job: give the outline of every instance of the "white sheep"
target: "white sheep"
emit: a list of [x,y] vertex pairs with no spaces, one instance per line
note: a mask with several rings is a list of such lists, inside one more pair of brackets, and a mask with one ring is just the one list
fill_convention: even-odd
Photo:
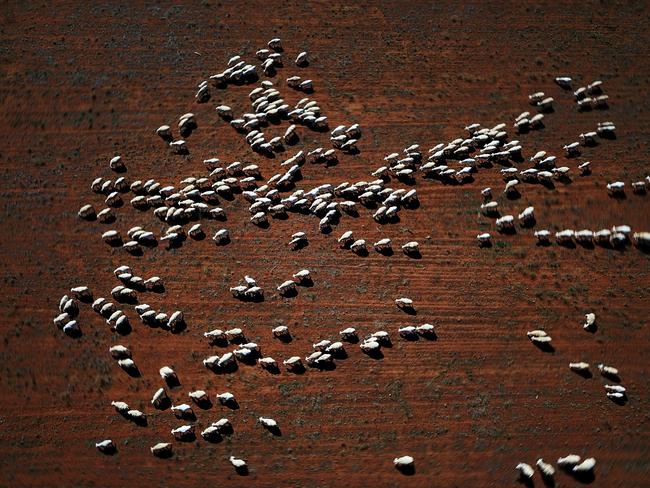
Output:
[[173,435],[175,439],[180,440],[185,440],[190,439],[194,436],[194,432],[195,426],[193,425],[184,425],[177,428],[171,430],[171,434]]
[[165,457],[171,455],[173,447],[171,443],[161,443],[156,444],[152,447],[150,449],[153,455],[159,457]]
[[522,478],[526,479],[530,479],[532,478],[534,474],[534,470],[529,464],[525,463],[518,463],[515,468],[519,473]]

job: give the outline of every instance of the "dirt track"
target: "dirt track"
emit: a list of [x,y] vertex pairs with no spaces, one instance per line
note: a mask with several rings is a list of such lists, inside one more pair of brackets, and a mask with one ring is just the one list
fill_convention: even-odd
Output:
[[[225,205],[233,243],[217,249],[208,238],[168,252],[162,245],[137,258],[107,247],[99,238],[106,225],[81,221],[75,214],[84,202],[102,203],[88,188],[95,176],[111,177],[106,161],[117,153],[126,160],[129,180],[155,178],[167,185],[204,172],[203,158],[254,161],[269,178],[282,162],[258,156],[213,111],[221,101],[242,112],[250,86],[214,92],[209,104],[198,106],[192,101],[197,82],[221,70],[231,54],[251,56],[274,35],[284,38],[286,66],[275,79],[289,103],[301,98],[281,81],[298,71],[289,61],[302,49],[311,52],[311,66],[298,74],[314,79],[314,95],[333,126],[358,122],[364,130],[359,156],[343,156],[335,167],[305,165],[299,187],[366,179],[387,154],[418,142],[424,149],[460,136],[468,122],[509,123],[528,106],[527,94],[542,89],[558,101],[543,131],[520,136],[526,157],[543,148],[560,155],[562,146],[605,119],[617,124],[617,139],[586,150],[579,161],[592,160],[595,174],[549,190],[537,185],[524,185],[520,201],[498,200],[512,214],[534,204],[539,228],[599,228],[626,223],[639,230],[650,230],[650,196],[608,199],[605,184],[618,179],[631,183],[648,175],[650,40],[645,4],[618,6],[593,2],[528,7],[518,2],[502,6],[378,3],[373,6],[260,2],[258,6],[207,2],[198,8],[93,7],[81,4],[56,7],[6,5],[1,11],[0,64],[3,193],[2,234],[2,310],[0,484],[4,486],[121,486],[138,483],[176,485],[229,482],[236,486],[515,486],[515,464],[574,453],[597,458],[595,486],[647,486],[650,469],[650,381],[648,377],[649,256],[631,248],[624,251],[535,247],[531,229],[501,238],[492,249],[478,249],[474,239],[478,231],[494,231],[492,221],[477,214],[481,188],[504,186],[497,169],[480,172],[472,185],[453,186],[417,179],[420,209],[402,211],[399,224],[378,226],[363,209],[359,219],[344,219],[331,235],[320,235],[315,218],[296,214],[263,230],[249,224],[247,205],[239,198]],[[271,375],[258,368],[242,366],[235,375],[213,376],[200,363],[213,350],[201,338],[205,329],[240,326],[274,359],[306,354],[315,340],[335,337],[339,330],[354,325],[362,334],[382,328],[391,332],[394,344],[382,360],[369,359],[353,345],[334,371]],[[162,275],[167,292],[140,296],[140,301],[169,312],[182,309],[189,329],[179,336],[141,326],[132,307],[126,311],[135,328],[129,337],[116,337],[89,307],[81,308],[82,339],[68,339],[51,324],[61,294],[82,283],[103,297],[117,284],[111,270],[127,263],[141,276]],[[229,414],[236,434],[219,444],[175,443],[175,457],[159,461],[148,452],[153,443],[172,440],[168,430],[180,424],[170,412],[153,411],[148,402],[160,383],[157,370],[167,363],[177,370],[182,386],[172,392],[174,401],[188,401],[187,392],[201,387],[211,395],[230,389],[242,407],[233,413],[218,405],[198,414],[201,427]],[[403,255],[359,257],[337,248],[336,237],[349,228],[369,242],[388,236],[396,243],[419,240],[423,257],[416,261]],[[572,75],[579,85],[602,78],[611,101],[609,110],[578,114],[571,97],[551,82],[557,74]],[[188,139],[190,157],[171,156],[152,131],[188,111],[196,113],[200,128]],[[617,365],[631,401],[620,407],[606,399],[596,363]],[[227,289],[249,272],[269,291],[263,304],[237,303]],[[302,267],[313,271],[315,285],[288,300],[270,291]],[[109,358],[108,347],[116,342],[130,346],[144,377],[131,379]],[[165,228],[150,212],[142,214],[125,204],[113,227],[123,231],[142,223],[158,234]],[[408,342],[396,338],[398,326],[435,323],[439,340]],[[119,418],[109,404],[118,398],[150,414],[149,427],[138,427]],[[531,328],[544,328],[553,336],[554,354],[537,350],[524,336]],[[407,478],[392,468],[392,458],[405,453],[416,457],[416,475]],[[273,438],[254,423],[261,414],[278,420],[284,435]],[[328,136],[301,128],[301,147],[326,146]],[[295,253],[286,246],[291,232],[307,231],[311,245]],[[410,318],[391,304],[400,295],[415,299],[419,314]],[[250,477],[240,479],[226,460],[232,454],[249,460]],[[568,370],[569,361],[591,362],[595,377],[586,380]],[[98,454],[93,443],[110,436],[120,450],[113,458]],[[286,323],[295,337],[290,345],[271,339],[270,328]],[[595,311],[600,327],[594,335],[582,331],[582,314]],[[559,472],[557,486],[576,485],[571,477]],[[208,232],[222,226],[207,222]]]

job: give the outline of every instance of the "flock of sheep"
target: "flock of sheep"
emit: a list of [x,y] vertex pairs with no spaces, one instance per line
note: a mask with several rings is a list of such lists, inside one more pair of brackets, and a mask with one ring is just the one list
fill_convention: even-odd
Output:
[[[241,135],[253,151],[263,157],[283,153],[300,141],[302,131],[329,132],[331,147],[299,150],[281,163],[279,172],[265,179],[258,165],[240,162],[224,163],[215,157],[203,161],[207,174],[184,178],[177,187],[151,179],[128,182],[123,174],[114,179],[96,178],[90,189],[104,199],[105,208],[97,211],[92,204],[83,205],[77,214],[83,219],[111,225],[129,192],[131,206],[143,213],[151,211],[167,228],[159,235],[139,224],[124,232],[112,228],[102,233],[103,242],[137,256],[163,243],[174,248],[188,238],[197,242],[206,238],[205,224],[227,221],[226,203],[240,197],[250,203],[250,222],[262,228],[271,225],[272,219],[286,219],[296,212],[313,216],[321,233],[329,234],[346,219],[368,215],[380,225],[396,220],[401,211],[414,211],[420,206],[416,189],[407,189],[418,177],[454,186],[473,183],[477,174],[499,165],[505,183],[503,193],[508,199],[517,199],[526,184],[552,185],[570,180],[574,171],[586,178],[592,171],[591,162],[576,163],[576,169],[557,165],[559,157],[540,150],[529,158],[530,167],[521,169],[523,147],[519,140],[509,140],[506,123],[487,128],[475,123],[465,127],[465,134],[451,142],[438,144],[424,152],[417,143],[385,157],[381,166],[369,172],[372,180],[322,184],[313,188],[297,188],[305,163],[334,165],[343,154],[355,154],[363,132],[359,124],[339,125],[330,131],[328,119],[315,98],[305,97],[292,106],[285,102],[278,87],[269,79],[259,82],[260,75],[272,79],[284,66],[282,43],[277,37],[256,53],[257,64],[249,64],[238,55],[230,58],[224,70],[198,83],[195,103],[207,104],[218,92],[231,86],[256,85],[249,95],[251,111],[237,116],[229,105],[216,105],[216,115]],[[72,338],[82,334],[78,318],[80,302],[88,304],[118,334],[127,336],[133,327],[123,309],[132,304],[143,324],[177,333],[186,328],[183,311],[164,312],[139,301],[141,293],[165,291],[162,277],[138,277],[129,266],[119,266],[114,273],[119,284],[111,290],[113,302],[101,297],[95,299],[90,288],[77,286],[61,299],[54,324]],[[314,368],[328,369],[347,356],[345,347],[356,343],[364,354],[381,357],[381,347],[390,344],[390,334],[382,329],[360,339],[355,328],[349,327],[339,332],[339,340],[322,339],[303,357],[293,356],[280,361],[289,373]],[[261,346],[247,339],[245,331],[237,329],[205,331],[204,336],[210,345],[235,349],[203,359],[204,368],[217,373],[232,373],[241,362],[280,374],[280,362],[262,354]],[[650,247],[650,233],[617,224],[610,229],[555,230],[556,243],[620,247],[630,243],[641,248]],[[191,404],[211,405],[208,393],[202,390],[188,392],[189,403],[174,404],[164,385],[152,394],[151,405],[156,410],[168,410],[184,423],[170,432],[175,442],[195,441],[196,416]],[[494,219],[495,230],[501,234],[516,233],[516,224],[525,229],[536,227],[536,208],[524,207],[518,215],[501,215],[491,187],[482,189],[480,213]],[[187,154],[191,149],[186,140],[200,126],[194,113],[180,115],[176,130],[165,124],[155,131],[172,153]],[[555,101],[541,91],[528,96],[536,114],[525,111],[513,120],[517,134],[541,129]],[[385,255],[393,254],[391,238],[382,238],[371,245],[348,229],[337,238],[338,246],[359,255],[368,254],[368,248]],[[581,146],[591,146],[615,136],[615,124],[605,121],[563,148],[567,160],[579,156]],[[575,91],[576,102],[580,110],[606,110],[608,99],[599,80]],[[262,301],[265,292],[253,277],[246,276],[229,290],[237,300]],[[280,296],[293,297],[300,286],[313,286],[311,271],[303,268],[275,287]],[[592,472],[597,461],[572,454],[558,459],[557,466],[579,476]],[[141,375],[129,348],[119,344],[111,347],[108,353],[128,375]],[[222,418],[199,431],[206,442],[217,442],[234,431],[230,419]],[[405,340],[437,338],[433,324],[399,328],[398,335]],[[116,400],[111,404],[124,419],[146,425],[147,414]],[[314,81],[293,75],[286,79],[286,87],[311,95],[314,91]],[[551,347],[551,337],[541,329],[526,333],[531,342],[542,349]],[[618,384],[605,384],[606,395],[615,402],[627,402],[626,389]],[[180,381],[173,368],[162,366],[159,372],[168,389],[180,387]],[[219,225],[211,232],[214,245],[227,246],[230,242],[230,230]],[[308,233],[301,231],[288,237],[289,248],[296,251],[308,245]],[[173,442],[161,442],[150,448],[154,457],[173,456]],[[421,250],[418,241],[400,242],[399,247],[408,257],[419,258]],[[395,457],[394,467],[405,472],[415,469],[413,456]],[[127,173],[127,163],[118,155],[109,160],[109,168],[118,174]],[[270,336],[284,342],[292,336],[288,326],[277,326],[270,331]],[[598,368],[603,377],[618,383],[618,369],[599,363]],[[551,245],[552,231],[538,228],[533,234],[540,245]],[[214,397],[225,408],[238,404],[232,392],[222,392]],[[553,478],[556,469],[541,459],[535,463],[543,478]],[[108,438],[95,444],[98,450],[109,455],[118,451],[115,443]],[[265,126],[289,123],[283,135],[272,137],[264,133]],[[269,417],[259,417],[260,426],[272,433],[280,432],[277,422]],[[626,195],[623,181],[606,185],[612,198]],[[407,297],[396,298],[395,305],[410,314],[416,305]],[[247,471],[246,460],[231,455],[228,459],[240,475]],[[535,471],[529,464],[519,463],[516,468],[523,480],[532,478]],[[589,375],[589,364],[582,361],[569,364],[570,369],[581,375]],[[632,183],[634,194],[644,195],[650,178]],[[309,65],[309,54],[302,51],[293,62],[298,68]],[[476,236],[481,247],[489,247],[493,241],[490,232]],[[566,76],[554,80],[563,90],[571,89],[572,80]],[[596,317],[589,312],[583,328],[594,330]]]

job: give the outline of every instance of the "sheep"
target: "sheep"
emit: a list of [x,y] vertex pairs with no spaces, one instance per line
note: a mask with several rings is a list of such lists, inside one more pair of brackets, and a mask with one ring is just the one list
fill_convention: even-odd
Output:
[[303,269],[292,275],[293,278],[299,282],[297,283],[308,283],[312,281],[311,278],[311,274],[309,270],[305,269]]
[[607,384],[603,386],[607,392],[612,392],[616,393],[625,394],[626,392],[626,388],[620,385],[611,385]]
[[110,230],[105,232],[102,234],[102,240],[108,244],[112,245],[117,244],[121,242],[121,237],[118,231],[114,230]]
[[611,122],[603,122],[598,124],[596,131],[599,137],[604,138],[614,138],[616,129],[615,125]]
[[172,140],[172,134],[171,129],[169,125],[163,125],[156,129],[156,133],[159,137],[165,141],[169,141]]
[[91,220],[95,219],[97,215],[96,214],[95,208],[91,204],[87,204],[83,206],[82,206],[78,212],[78,216],[82,219],[87,220]]
[[56,317],[55,317],[53,321],[55,326],[56,326],[60,329],[62,329],[71,319],[70,315],[67,313],[63,312]]
[[538,242],[542,244],[545,244],[549,242],[551,233],[547,230],[539,230],[534,232],[534,235]]
[[532,479],[532,478],[534,474],[534,470],[529,464],[523,463],[518,463],[515,468],[519,473],[521,478],[524,479]]
[[495,220],[495,224],[499,232],[502,232],[514,229],[514,217],[511,215],[505,215]]
[[645,194],[646,192],[646,185],[645,181],[636,181],[638,182],[633,182],[632,185],[633,193],[638,194]]
[[352,231],[347,231],[341,235],[337,240],[341,248],[350,247],[353,242],[355,242]]
[[542,476],[546,478],[551,478],[555,475],[555,470],[551,464],[544,462],[542,458],[539,458],[536,462],[536,464]]
[[617,182],[608,183],[606,187],[609,195],[612,196],[623,196],[625,193],[625,183],[620,181],[615,181]]
[[114,221],[115,220],[115,216],[111,208],[105,208],[98,212],[97,215],[97,220],[102,223],[110,223]]
[[231,432],[232,432],[232,426],[228,418],[222,418],[217,421],[212,423],[211,426],[212,427],[216,428],[220,434],[225,434]]
[[554,98],[550,97],[545,97],[547,98],[544,98],[536,104],[538,110],[543,111],[547,111],[552,109],[553,108]]
[[486,247],[490,245],[491,243],[491,235],[488,233],[480,233],[482,234],[478,234],[476,238],[478,242],[480,247]]
[[190,419],[194,417],[194,413],[192,407],[187,404],[180,404],[182,405],[172,406],[171,410],[177,418],[181,419],[184,418],[188,418]]
[[215,243],[217,245],[224,245],[228,243],[230,241],[229,232],[227,229],[219,229],[214,235],[212,239]]
[[[504,189],[504,194],[507,196],[514,196],[518,194],[519,192],[517,186],[519,184],[519,180],[513,179],[506,183],[506,185]],[[511,169],[515,169],[515,173],[517,171],[515,167]]]
[[296,356],[293,356],[283,361],[283,363],[287,368],[289,371],[293,371],[298,370],[302,367],[302,363],[300,357]]
[[235,402],[235,397],[232,393],[228,392],[224,392],[216,395],[217,400],[218,400],[221,405],[227,405]]
[[408,468],[412,468],[414,463],[414,458],[411,456],[407,455],[399,457],[395,458],[394,457],[393,463],[395,467],[399,470],[408,469]]
[[415,328],[417,333],[422,336],[434,336],[435,334],[435,329],[433,325],[431,324],[425,323]]
[[117,345],[109,347],[109,352],[112,358],[117,360],[131,358],[131,351],[126,347],[122,345]]
[[339,334],[343,340],[349,341],[354,340],[357,338],[357,333],[355,328],[349,327],[345,329],[344,329],[339,332]]
[[592,244],[594,237],[594,232],[590,230],[586,229],[582,229],[584,230],[576,231],[574,235],[577,242],[584,244]]
[[566,76],[562,76],[560,77],[556,77],[554,81],[555,81],[556,84],[562,88],[566,89],[570,89],[571,87],[572,80],[570,77]]
[[359,240],[355,240],[350,246],[350,249],[356,254],[362,254],[366,252],[367,252],[366,247],[366,241],[362,239],[357,239]]
[[413,311],[414,309],[414,304],[412,299],[404,297],[399,298],[395,299],[395,304],[399,309],[407,311]]
[[569,363],[569,367],[572,371],[580,373],[588,373],[589,371],[589,364],[585,362],[579,362],[575,363],[571,362],[573,363]]
[[345,351],[342,342],[337,341],[330,344],[330,345],[326,347],[324,352],[334,356],[344,354]]
[[487,216],[491,216],[499,214],[498,213],[498,202],[496,201],[490,201],[480,205],[480,209],[483,214]]
[[167,407],[171,401],[164,388],[160,387],[154,394],[151,401],[152,406],[157,409],[163,409]]
[[535,344],[542,345],[550,343],[553,339],[543,330],[536,330],[528,331],[527,334],[528,338]]
[[615,401],[623,401],[627,398],[626,397],[625,393],[617,392],[607,392],[606,395],[609,398]]
[[96,443],[95,442],[95,447],[101,452],[107,454],[111,454],[115,452],[116,451],[116,447],[113,441],[109,439],[107,439],[100,442]]
[[295,291],[296,287],[296,285],[295,281],[289,280],[287,280],[278,286],[277,289],[283,297],[284,296],[288,295]]
[[258,363],[262,368],[270,371],[274,371],[278,368],[276,360],[271,357],[264,357],[259,359],[258,358]]
[[169,147],[172,153],[177,154],[183,154],[187,152],[187,146],[185,141],[183,140],[178,140],[169,143]]
[[279,428],[278,427],[277,422],[273,419],[272,418],[258,417],[258,422],[264,427],[271,430]]
[[405,255],[418,255],[420,251],[419,248],[419,243],[415,241],[410,241],[412,242],[407,242],[406,244],[402,245],[402,249]]
[[589,131],[591,132],[581,133],[579,136],[580,141],[582,145],[587,146],[591,146],[596,145],[596,142],[597,132],[593,131]]
[[535,207],[529,206],[524,209],[518,216],[518,218],[522,226],[529,225],[535,221],[534,208]]
[[609,237],[608,244],[614,247],[621,247],[626,245],[628,241],[628,236],[624,233],[614,231],[616,232],[611,232]]
[[650,248],[650,232],[635,232],[632,237],[633,243],[639,248]]
[[367,339],[360,343],[360,348],[364,353],[368,353],[369,354],[374,353],[380,350],[381,346],[379,342],[377,340],[371,339]]
[[378,252],[386,252],[390,250],[391,250],[391,240],[388,238],[383,238],[385,239],[381,239],[373,244],[374,249]]
[[583,176],[587,175],[591,173],[591,163],[588,161],[579,165],[578,168]]
[[173,448],[171,443],[161,443],[156,444],[150,448],[152,454],[157,457],[169,457],[172,453]]
[[183,441],[192,440],[194,437],[194,433],[195,425],[184,425],[174,429],[171,429],[171,433],[176,440]]
[[610,230],[606,229],[602,229],[594,233],[594,239],[597,243],[602,244],[609,244],[612,233]]
[[176,332],[184,328],[185,323],[183,311],[175,311],[169,318],[167,322],[166,327],[173,332]]
[[229,458],[229,462],[233,465],[238,472],[247,470],[247,464],[245,460],[231,456]]
[[[234,364],[235,364],[236,358],[234,354],[235,353],[229,352],[220,357],[216,363],[216,367],[219,369],[224,369],[230,367]],[[205,360],[204,363],[205,365]]]
[[557,463],[559,467],[566,469],[571,469],[581,461],[581,456],[573,454],[566,455],[568,456],[558,458]]
[[555,233],[555,238],[557,243],[561,244],[565,244],[572,243],[575,234],[574,230],[566,229]]
[[166,381],[178,381],[177,376],[174,370],[168,366],[162,366],[164,367],[160,368],[159,373],[162,379]]
[[190,392],[188,395],[195,403],[200,404],[204,403],[208,401],[208,397],[207,393],[203,390],[197,390]]
[[596,315],[593,313],[589,313],[585,314],[585,322],[582,327],[586,330],[590,330],[594,328],[595,326],[596,319]]
[[580,155],[579,142],[575,142],[562,146],[565,151],[567,157],[571,157]]
[[573,466],[572,471],[575,474],[584,474],[592,472],[596,464],[596,459],[592,457],[584,460],[580,463]]
[[213,426],[209,426],[203,430],[200,434],[202,438],[208,441],[214,441],[219,439],[221,434],[220,433],[218,428]]
[[74,337],[80,335],[81,331],[78,322],[75,320],[70,320],[64,325],[63,325],[62,329],[63,331],[66,335]]
[[530,104],[532,105],[536,105],[540,102],[545,98],[545,93],[543,92],[536,92],[528,96]]
[[110,159],[109,164],[109,168],[114,171],[116,172],[125,171],[126,167],[123,161],[122,160],[121,156],[118,155]]
[[618,377],[619,371],[617,368],[603,364],[601,363],[602,364],[598,364],[598,368],[601,374],[601,375],[610,377],[614,378]]
[[406,338],[417,338],[417,331],[416,327],[412,326],[404,326],[406,327],[399,328],[398,331],[401,337]]
[[146,420],[146,415],[142,412],[139,410],[135,409],[131,409],[127,411],[125,416],[130,420],[137,423],[140,422],[145,422]]

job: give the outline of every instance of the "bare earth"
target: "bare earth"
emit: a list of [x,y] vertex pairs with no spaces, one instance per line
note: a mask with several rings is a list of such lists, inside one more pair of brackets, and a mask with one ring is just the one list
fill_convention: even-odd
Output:
[[[631,195],[620,202],[607,197],[606,183],[621,179],[628,185],[648,175],[650,44],[648,9],[644,2],[616,5],[610,2],[467,4],[380,1],[371,3],[205,2],[196,7],[90,6],[91,2],[70,2],[55,7],[9,1],[0,10],[0,72],[2,185],[0,399],[0,486],[173,486],[228,483],[232,486],[515,486],[515,464],[574,453],[597,458],[594,486],[648,487],[650,473],[649,256],[636,249],[536,247],[531,229],[498,237],[491,220],[478,215],[481,187],[495,187],[503,213],[517,213],[530,204],[536,206],[537,228],[600,228],[627,223],[635,230],[650,230],[650,196]],[[581,159],[561,162],[573,168],[574,182],[551,189],[523,184],[521,200],[504,200],[498,169],[480,171],[471,185],[451,186],[417,178],[420,209],[401,211],[399,224],[379,226],[363,208],[358,219],[344,218],[331,235],[320,235],[315,217],[296,214],[263,230],[251,225],[245,201],[224,202],[233,243],[217,249],[209,238],[168,251],[162,245],[136,258],[101,242],[102,231],[144,224],[159,236],[165,227],[151,214],[123,206],[114,225],[83,222],[75,214],[83,203],[103,204],[88,186],[96,176],[113,177],[106,164],[115,153],[123,155],[129,180],[155,178],[167,185],[204,172],[203,158],[257,163],[267,178],[277,172],[282,158],[268,159],[251,152],[242,137],[217,117],[213,106],[224,102],[240,113],[248,108],[249,86],[215,90],[209,104],[195,105],[194,89],[201,80],[224,69],[228,57],[242,53],[248,60],[275,35],[285,41],[285,66],[274,79],[288,103],[301,98],[282,81],[293,74],[314,79],[315,98],[333,126],[358,122],[364,131],[357,156],[342,156],[337,167],[305,165],[299,187],[367,179],[386,154],[419,142],[425,149],[461,136],[467,123],[508,124],[510,139],[521,139],[526,157],[543,148],[561,157],[563,146],[607,119],[617,124],[617,139],[584,150]],[[225,352],[202,341],[205,330],[240,326],[277,361],[309,352],[312,343],[353,325],[362,335],[383,328],[394,337],[382,360],[370,359],[352,345],[335,370],[273,376],[257,367],[241,366],[237,374],[216,376],[201,366],[202,358]],[[128,263],[139,276],[159,275],[166,281],[166,293],[139,295],[156,309],[184,311],[189,329],[178,336],[141,325],[132,307],[125,309],[135,329],[128,337],[116,336],[90,307],[81,307],[82,338],[70,339],[52,325],[59,298],[73,286],[88,285],[99,298],[118,284],[111,270]],[[197,413],[201,428],[225,415],[232,419],[236,434],[219,444],[175,442],[173,459],[154,459],[148,448],[157,442],[173,440],[168,430],[183,423],[150,407],[149,400],[161,383],[158,368],[173,365],[182,384],[170,394],[175,402],[188,401],[188,391],[234,392],[242,408],[232,412],[219,405]],[[423,251],[421,260],[371,253],[366,259],[337,248],[336,237],[349,228],[370,243],[387,236],[398,244],[417,239]],[[551,81],[566,73],[580,85],[602,78],[611,103],[608,111],[577,113],[570,92],[564,92]],[[527,95],[540,89],[556,99],[556,112],[545,117],[546,129],[517,137],[510,126],[516,115],[529,108]],[[152,131],[188,111],[195,112],[200,128],[188,139],[189,157],[171,155]],[[630,401],[620,407],[607,399],[595,365],[602,362],[618,367]],[[255,277],[268,293],[262,304],[237,302],[228,292],[246,273]],[[302,267],[313,271],[314,285],[288,300],[278,296],[274,288]],[[130,379],[108,355],[109,345],[129,345],[144,376]],[[408,342],[397,338],[398,326],[434,323],[439,340]],[[139,427],[117,416],[109,401],[120,400],[149,413],[149,427]],[[526,339],[526,330],[544,328],[552,335],[555,353],[541,352]],[[302,148],[329,147],[328,136],[299,127]],[[392,468],[392,458],[406,454],[416,457],[416,473],[408,478]],[[276,418],[284,435],[275,438],[254,423],[260,415]],[[287,248],[290,234],[307,231],[311,244],[296,253]],[[568,370],[569,361],[589,361],[595,374],[588,380]],[[414,299],[418,315],[404,315],[391,302],[400,295]],[[250,476],[239,477],[226,460],[231,454],[248,460]],[[295,340],[285,345],[271,337],[271,327],[288,324]],[[107,437],[115,440],[119,452],[111,457],[99,454],[93,444]],[[478,249],[474,236],[487,230],[497,237],[493,249]],[[583,313],[597,314],[599,329],[594,335],[582,330]],[[299,70],[290,62],[302,50],[310,51],[311,67]],[[594,175],[577,177],[576,164],[592,160]],[[572,477],[558,472],[557,486],[575,486]],[[222,224],[205,222],[208,237]],[[266,132],[282,135],[287,123]]]

